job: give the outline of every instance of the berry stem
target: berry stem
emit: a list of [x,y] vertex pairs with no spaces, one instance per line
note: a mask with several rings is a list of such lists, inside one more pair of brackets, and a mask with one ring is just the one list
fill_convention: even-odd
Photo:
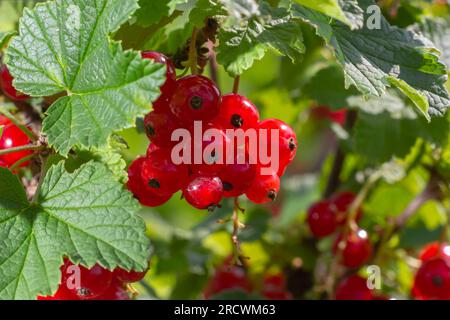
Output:
[[2,150],[0,150],[0,156],[16,152],[30,150],[34,151],[43,150],[45,149],[45,146],[42,146],[29,144],[29,145],[20,146]]
[[235,264],[244,264],[242,260],[243,258],[241,254],[240,242],[238,237],[239,229],[244,227],[244,226],[239,220],[239,211],[243,212],[243,209],[240,207],[239,202],[237,196],[234,201],[234,206],[232,218],[233,226],[233,230],[231,240],[232,240],[233,250],[233,260]]
[[6,110],[2,110],[0,113],[4,115],[7,118],[15,125],[24,133],[25,133],[32,142],[36,142],[38,139],[38,137],[29,129],[17,120],[11,113]]
[[192,35],[189,50],[189,62],[188,64],[191,69],[191,73],[195,75],[199,74],[198,73],[197,62],[197,53],[196,44],[197,40],[198,30],[195,26],[192,33]]
[[218,70],[218,66],[216,56],[216,54],[211,48],[210,53],[211,51],[209,61],[210,76],[211,80],[215,83],[217,87],[219,87]]
[[10,170],[10,171],[14,172],[14,170],[18,169],[22,164],[30,160],[34,157],[34,154],[32,154],[22,158],[16,162],[9,168]]
[[234,79],[233,88],[233,93],[236,94],[239,92],[240,78],[240,76],[236,76]]

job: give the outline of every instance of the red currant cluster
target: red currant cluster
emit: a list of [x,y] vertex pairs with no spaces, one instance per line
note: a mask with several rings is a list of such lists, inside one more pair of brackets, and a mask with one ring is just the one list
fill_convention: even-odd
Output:
[[65,259],[61,269],[62,275],[61,282],[57,291],[53,296],[43,297],[39,296],[37,300],[130,300],[130,295],[126,285],[140,280],[145,276],[146,272],[127,271],[120,268],[110,271],[97,264],[90,269],[81,266],[75,265],[69,260]]
[[[28,136],[18,127],[12,123],[9,119],[5,117],[0,115],[0,124],[3,128],[2,134],[0,136],[0,150],[4,150],[12,148],[26,145],[30,143]],[[24,150],[10,153],[0,156],[0,167],[10,167],[18,161],[32,154],[32,152],[28,150]],[[27,166],[29,162],[25,162],[20,165],[23,166]]]
[[425,300],[450,300],[450,245],[443,243],[432,243],[424,248],[420,256],[421,265],[416,274],[414,284],[412,291],[412,295],[418,299]]
[[[323,200],[309,207],[307,220],[310,228],[313,235],[319,238],[331,235],[340,227],[346,223],[347,215],[351,205],[355,199],[355,195],[350,192],[342,192],[335,195],[331,200]],[[359,228],[355,228],[345,232],[340,232],[337,237],[334,244],[333,249],[335,253],[340,252],[341,259],[341,263],[348,268],[356,268],[364,264],[370,257],[372,253],[372,246],[368,237],[368,233],[364,230]],[[360,220],[362,216],[362,212],[359,208],[356,217],[356,221]]]
[[[240,290],[249,293],[253,292],[254,288],[246,273],[246,270],[242,267],[230,264],[231,259],[228,259],[222,266],[218,268],[213,276],[208,283],[203,293],[205,298],[208,299],[212,296],[229,290]],[[288,300],[292,299],[292,294],[287,291],[285,277],[280,273],[275,274],[265,274],[260,294],[267,299],[272,300]]]
[[[257,108],[246,98],[237,94],[221,95],[216,85],[209,79],[203,76],[195,75],[186,76],[177,80],[174,65],[166,56],[156,52],[143,52],[142,57],[167,65],[167,80],[161,87],[162,94],[153,104],[154,110],[145,117],[144,122],[146,133],[151,143],[146,155],[135,160],[128,169],[129,177],[128,188],[143,205],[152,207],[161,205],[168,201],[175,192],[182,190],[184,198],[195,208],[212,210],[218,206],[223,197],[236,197],[245,193],[249,199],[255,203],[264,203],[274,200],[280,188],[280,178],[295,156],[297,148],[297,140],[294,131],[280,120],[271,119],[260,122]],[[249,155],[258,154],[260,146],[264,145],[270,157],[272,150],[271,131],[278,130],[278,139],[274,145],[279,146],[278,169],[268,174],[260,170],[269,166],[258,159],[251,161]],[[201,160],[185,163],[172,160],[178,142],[172,141],[173,135],[177,128],[191,137],[187,148],[177,154],[182,158],[187,157],[192,160],[192,156],[200,155]],[[240,129],[245,135],[250,129],[254,132],[255,141],[239,141],[234,134],[231,138],[227,133]],[[201,123],[202,130],[205,134],[197,134],[196,123]],[[227,154],[231,149],[234,158],[228,162]],[[212,128],[215,133],[207,137]],[[239,155],[244,154],[243,160]],[[222,152],[218,151],[217,145]]]

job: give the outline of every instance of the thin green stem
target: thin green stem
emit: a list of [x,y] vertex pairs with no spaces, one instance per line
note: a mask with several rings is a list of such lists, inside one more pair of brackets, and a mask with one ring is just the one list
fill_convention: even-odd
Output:
[[233,88],[233,93],[236,94],[239,92],[240,78],[240,76],[236,76],[234,79]]
[[22,131],[25,133],[32,142],[36,142],[38,139],[36,135],[29,129],[18,121],[11,113],[6,110],[1,110],[0,113],[4,115],[7,118]]
[[45,148],[45,146],[41,146],[29,144],[29,145],[20,146],[2,150],[0,150],[0,156],[16,152],[25,151],[30,150],[28,151],[33,151],[44,150]]
[[198,70],[197,65],[198,64],[197,59],[197,49],[196,44],[197,40],[198,30],[195,26],[194,29],[192,33],[191,41],[189,49],[189,66],[191,69],[191,73],[195,75],[198,74]]
[[31,160],[35,155],[33,154],[27,156],[22,158],[16,162],[9,168],[11,172],[12,171],[15,171],[17,169],[24,163]]

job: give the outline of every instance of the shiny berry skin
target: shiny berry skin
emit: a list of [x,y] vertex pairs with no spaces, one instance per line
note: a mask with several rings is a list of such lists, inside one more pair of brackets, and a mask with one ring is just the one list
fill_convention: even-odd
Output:
[[372,253],[372,246],[366,231],[362,229],[358,229],[357,231],[350,231],[347,235],[346,241],[342,239],[342,233],[336,239],[333,250],[336,255],[338,251],[338,247],[343,246],[341,254],[341,263],[345,266],[349,268],[356,268],[362,265],[367,262],[370,257]]
[[224,190],[224,197],[228,198],[231,197],[236,197],[241,195],[245,193],[251,185],[256,175],[256,165],[250,164],[248,160],[241,164],[237,163],[236,158],[233,164],[228,164],[224,165],[223,170],[219,173],[219,177],[222,181]]
[[336,290],[336,300],[372,300],[372,294],[370,290],[367,285],[367,280],[357,275],[352,275],[341,282],[338,286]]
[[[271,145],[272,141],[271,138],[271,134],[272,130],[278,130],[278,141],[274,142],[278,147],[278,160],[279,166],[278,175],[281,176],[283,175],[286,168],[293,160],[296,154],[298,145],[297,138],[295,133],[292,128],[285,123],[280,120],[276,119],[268,119],[263,121],[258,124],[259,138],[259,147],[261,147],[261,144],[266,145],[268,150],[268,154],[272,155]],[[261,130],[266,130],[267,134],[267,141],[260,140],[262,139]]]
[[208,211],[213,211],[219,204],[222,199],[223,195],[223,186],[221,181],[218,177],[194,175],[189,178],[187,185],[183,188],[183,195],[187,202],[193,206],[193,207],[201,210],[208,209]]
[[[337,221],[339,225],[340,225],[344,224],[347,218],[348,212],[353,201],[355,200],[356,196],[353,192],[345,191],[347,192],[342,192],[335,194],[331,200],[331,201],[335,208],[337,212]],[[362,212],[361,208],[359,208],[356,217],[356,221],[360,220],[362,216]]]
[[419,256],[419,257],[422,261],[426,261],[435,258],[442,258],[445,260],[450,262],[450,247],[447,243],[443,243],[435,242],[429,244],[423,248]]
[[335,211],[332,208],[329,201],[323,200],[312,205],[308,210],[307,221],[311,231],[314,236],[319,238],[327,236],[335,232],[337,228],[337,219]]
[[259,114],[258,110],[254,104],[249,100],[245,97],[237,94],[229,94],[222,97],[222,102],[220,108],[220,113],[214,121],[216,123],[220,126],[225,129],[240,129],[246,130],[250,128],[254,128],[258,125],[259,119]]
[[146,59],[150,59],[158,63],[166,65],[166,81],[161,87],[161,96],[153,103],[153,107],[155,111],[162,112],[167,112],[169,109],[170,98],[176,86],[176,72],[175,67],[172,61],[162,53],[151,51],[145,51],[141,53],[142,58]]
[[103,294],[92,299],[93,300],[130,300],[130,296],[124,284],[121,282],[117,280],[113,280],[111,284]]
[[[113,278],[113,273],[97,264],[92,267],[93,268],[88,269],[82,266],[76,266],[66,259],[62,269],[62,285],[67,287],[68,291],[77,296],[83,300],[88,299],[92,299],[101,295],[107,290],[111,283]],[[73,278],[77,276],[78,274],[80,277],[79,287],[75,286],[76,282]]]
[[142,272],[132,271],[134,270],[128,271],[121,268],[118,268],[114,270],[113,277],[115,277],[119,282],[126,283],[132,283],[137,282],[143,279],[145,276],[148,270],[146,270]]
[[[5,123],[2,134],[0,138],[0,150],[4,150],[12,148],[26,145],[30,143],[30,141],[28,137],[20,128],[13,124],[8,122],[5,120],[0,120]],[[8,167],[12,166],[12,165],[23,158],[28,156],[32,154],[32,152],[28,150],[23,151],[15,152],[0,156],[0,162],[3,163],[3,166]],[[26,162],[22,164],[21,163],[21,167],[27,166],[30,162]]]
[[13,85],[13,78],[6,66],[7,65],[4,65],[0,67],[0,86],[6,96],[12,100],[19,101],[21,101],[29,99],[30,97],[16,90]]
[[262,175],[258,169],[256,175],[252,183],[246,192],[247,198],[254,203],[261,204],[271,202],[275,200],[279,192],[280,188],[280,179],[276,173],[272,173],[271,175]]
[[423,262],[422,265],[417,272],[415,278],[415,288],[425,299],[433,299],[446,300],[450,299],[450,262],[443,258],[435,258]]
[[152,143],[159,147],[170,147],[178,143],[175,141],[171,141],[173,131],[180,127],[178,122],[173,115],[166,113],[153,111],[145,116],[144,121],[144,126],[147,136]]
[[217,87],[211,80],[205,77],[196,75],[192,75],[181,78],[177,81],[177,85],[172,97],[170,104],[172,113],[177,116],[179,120],[184,122],[189,123],[195,120],[208,121],[213,119],[219,114],[221,98],[219,89]]
[[8,118],[2,115],[0,115],[0,126],[4,126],[12,123]]
[[242,290],[246,292],[250,292],[252,290],[252,286],[250,282],[247,278],[245,270],[243,268],[236,266],[223,266],[222,268],[217,270],[215,274],[208,284],[204,292],[204,295],[207,299],[214,295],[227,290]]
[[135,160],[130,166],[128,170],[128,175],[129,179],[127,185],[128,190],[134,194],[135,198],[137,198],[142,205],[150,207],[154,207],[159,206],[167,202],[171,197],[171,195],[161,196],[157,195],[149,190],[141,176],[142,165],[145,160],[144,156]]
[[162,197],[171,195],[182,188],[187,180],[188,176],[188,170],[187,166],[183,164],[177,165],[174,164],[171,158],[171,149],[158,149],[153,152],[146,158],[142,164],[141,176],[145,184],[147,192],[148,191]]
[[62,285],[60,285],[57,290],[55,294],[52,296],[39,296],[38,295],[37,300],[81,300],[78,296],[73,294],[68,290],[66,286]]

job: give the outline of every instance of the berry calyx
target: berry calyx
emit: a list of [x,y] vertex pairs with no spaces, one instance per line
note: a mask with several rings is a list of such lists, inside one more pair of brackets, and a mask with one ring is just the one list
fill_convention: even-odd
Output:
[[153,144],[159,147],[168,147],[177,143],[172,141],[171,142],[171,138],[173,131],[180,127],[180,126],[174,117],[167,113],[153,111],[145,116],[144,121],[144,126],[147,136]]
[[145,183],[146,190],[161,197],[171,195],[179,190],[184,186],[188,176],[188,169],[186,165],[182,164],[178,165],[174,164],[171,158],[171,149],[158,149],[153,152],[144,160],[142,164],[141,177]]
[[[77,296],[80,299],[92,299],[99,296],[105,292],[111,284],[113,277],[113,273],[97,264],[89,269],[80,265],[78,266],[73,264],[67,258],[62,268],[62,285],[67,287],[68,291],[72,294]],[[79,283],[74,278],[79,276]]]
[[183,195],[187,202],[196,208],[201,210],[208,209],[208,211],[213,211],[219,204],[222,199],[223,195],[223,186],[220,178],[216,177],[204,176],[198,175],[194,175],[189,178],[187,185],[183,188]]
[[181,78],[178,81],[170,103],[172,113],[177,116],[180,121],[187,122],[191,122],[195,120],[209,121],[216,117],[219,113],[221,99],[220,92],[216,85],[209,79],[205,77],[196,75],[192,75]]
[[347,234],[346,239],[343,239],[343,235],[341,233],[337,238],[333,249],[335,254],[339,250],[341,250],[341,263],[345,266],[349,268],[355,268],[360,266],[364,264],[370,257],[372,253],[372,246],[369,239],[366,231],[362,229],[359,229],[355,231],[351,231]]
[[329,235],[335,232],[337,228],[337,223],[336,214],[334,210],[333,210],[329,201],[324,200],[316,203],[308,209],[308,213],[307,220],[310,229],[314,236],[319,237],[324,237]]
[[337,287],[335,296],[336,300],[372,300],[372,294],[371,290],[367,287],[367,279],[364,278],[357,275],[352,275],[341,282]]
[[246,130],[250,128],[254,128],[257,126],[259,119],[259,114],[258,110],[254,104],[249,100],[245,97],[237,94],[229,94],[222,97],[222,102],[220,108],[220,113],[214,122],[220,126],[225,129],[240,129]]
[[5,64],[4,65],[0,67],[0,86],[6,96],[12,100],[19,101],[21,101],[29,99],[30,97],[16,90],[13,85],[13,78]]
[[273,173],[270,175],[262,175],[258,169],[256,175],[252,183],[248,189],[246,195],[248,199],[257,204],[261,204],[274,201],[276,198],[280,189],[280,179],[277,174]]
[[223,169],[219,174],[219,176],[223,184],[224,192],[224,197],[228,198],[231,197],[236,197],[241,195],[245,193],[251,185],[256,175],[256,165],[251,164],[247,161],[241,164],[234,160],[234,164],[226,164]]

